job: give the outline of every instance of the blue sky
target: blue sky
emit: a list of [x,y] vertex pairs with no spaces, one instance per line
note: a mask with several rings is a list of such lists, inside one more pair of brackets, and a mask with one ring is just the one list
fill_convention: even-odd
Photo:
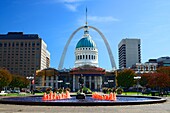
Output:
[[[87,5],[88,11],[88,24],[97,28],[104,34],[108,41],[112,50],[117,66],[118,68],[118,43],[124,38],[141,38],[141,44],[142,62],[146,62],[148,59],[161,57],[164,56],[170,56],[170,6],[170,0],[0,0],[0,34],[7,34],[7,32],[15,31],[19,32],[20,31],[26,34],[37,34],[47,43],[49,52],[51,53],[51,67],[58,68],[60,58],[64,47],[71,34],[79,27],[85,25],[85,10]],[[111,65],[109,59],[106,48],[102,39],[96,31],[90,30],[91,37],[95,41],[99,51],[99,64],[102,68],[111,69]],[[76,44],[83,34],[83,31],[79,31],[75,36],[71,42],[68,49],[64,64],[64,68],[70,68],[74,66],[74,52]]]

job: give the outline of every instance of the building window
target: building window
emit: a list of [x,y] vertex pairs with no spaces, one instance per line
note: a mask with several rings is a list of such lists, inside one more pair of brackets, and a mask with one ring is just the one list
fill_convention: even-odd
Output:
[[19,43],[17,41],[16,46],[19,46]]
[[54,83],[53,86],[54,89],[56,87],[56,83]]
[[83,56],[83,60],[85,58],[84,54]]
[[23,47],[23,42],[22,43],[21,41],[20,46]]
[[89,58],[90,60],[90,56],[89,54]]
[[7,43],[4,43],[4,47],[7,47]]
[[37,45],[38,46],[41,44],[38,42]]
[[32,47],[35,47],[35,43],[33,41],[32,43]]
[[86,59],[88,59],[88,55],[86,55]]

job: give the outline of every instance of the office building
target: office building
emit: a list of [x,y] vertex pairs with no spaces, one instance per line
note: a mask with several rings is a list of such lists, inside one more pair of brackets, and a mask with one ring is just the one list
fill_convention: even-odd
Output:
[[12,74],[17,74],[25,76],[29,76],[35,74],[36,70],[40,70],[46,68],[50,66],[50,54],[48,50],[47,49],[47,44],[37,35],[39,34],[23,34],[23,32],[8,32],[8,34],[0,34],[0,68],[5,68],[9,70]]
[[168,57],[161,57],[157,59],[158,67],[166,66],[170,66],[170,57],[166,56]]
[[131,68],[132,66],[133,65],[137,63],[141,63],[141,46],[140,39],[131,39],[125,38],[127,39],[122,39],[118,46],[119,62],[119,67],[120,69],[127,68]]

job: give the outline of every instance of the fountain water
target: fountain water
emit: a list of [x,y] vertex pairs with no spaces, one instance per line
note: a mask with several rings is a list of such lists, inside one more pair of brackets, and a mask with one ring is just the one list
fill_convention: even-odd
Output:
[[66,99],[70,98],[70,95],[69,91],[66,91],[65,95],[64,93],[60,94],[57,94],[55,91],[53,94],[52,90],[49,94],[44,93],[42,100],[46,101],[47,100],[53,100]]

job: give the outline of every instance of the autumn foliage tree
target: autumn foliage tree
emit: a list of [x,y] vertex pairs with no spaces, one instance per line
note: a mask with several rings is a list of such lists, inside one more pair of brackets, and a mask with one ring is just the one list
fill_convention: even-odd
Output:
[[118,86],[119,86],[123,87],[128,88],[134,85],[134,76],[136,75],[134,71],[129,69],[126,69],[120,72],[118,72],[118,74],[116,78],[117,78],[117,82]]
[[12,76],[10,72],[8,70],[4,69],[0,69],[0,90],[4,87],[9,85],[12,80]]
[[153,88],[165,88],[170,86],[170,78],[167,74],[161,73],[151,73],[147,74],[142,74],[141,77],[141,83],[140,81],[141,85],[146,86]]
[[167,74],[170,78],[170,67],[169,66],[167,67],[159,67],[157,70],[158,74],[159,73]]
[[161,73],[154,73],[150,76],[153,76],[148,78],[150,79],[148,81],[150,86],[153,87],[158,87],[163,88],[168,87],[170,82],[170,78],[167,74]]

